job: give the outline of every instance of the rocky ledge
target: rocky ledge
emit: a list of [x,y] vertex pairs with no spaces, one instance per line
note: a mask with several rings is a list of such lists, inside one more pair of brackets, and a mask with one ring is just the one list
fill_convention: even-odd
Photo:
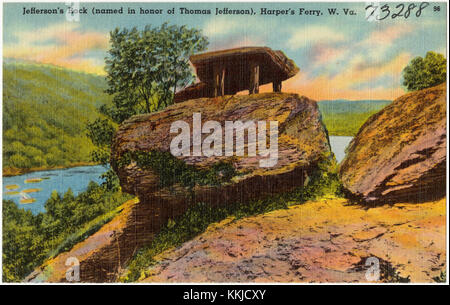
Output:
[[[210,225],[204,233],[175,249],[168,250],[154,258],[158,262],[147,270],[144,282],[404,282],[433,282],[446,268],[446,204],[445,199],[435,202],[428,202],[420,205],[408,203],[365,209],[358,205],[351,205],[347,200],[330,198],[315,202],[311,202],[257,216],[241,219],[229,218],[219,223]],[[369,270],[371,261],[379,261],[379,277],[376,281],[376,273]]]
[[435,200],[445,196],[446,180],[446,87],[445,83],[438,86],[407,94],[399,98],[376,114],[369,118],[352,141],[347,149],[347,154],[340,167],[340,177],[347,191],[354,197],[364,202],[376,204],[402,202],[423,202],[429,200]]

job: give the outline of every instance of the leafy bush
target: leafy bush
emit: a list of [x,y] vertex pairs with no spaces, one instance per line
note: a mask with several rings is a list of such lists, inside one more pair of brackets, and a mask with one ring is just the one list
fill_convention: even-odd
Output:
[[177,183],[190,188],[194,187],[196,184],[201,185],[218,185],[227,182],[237,174],[232,164],[223,161],[218,162],[208,169],[199,169],[194,166],[186,164],[184,161],[172,156],[170,152],[150,151],[151,152],[136,151],[124,153],[117,163],[117,167],[124,167],[129,165],[132,161],[136,162],[137,166],[143,169],[149,169],[158,174],[160,182],[160,187],[167,187]]
[[446,60],[444,55],[430,51],[426,54],[425,58],[420,57],[420,56],[413,59],[408,66],[404,68],[403,73],[403,79],[404,77],[403,85],[410,91],[419,90],[435,86],[442,83],[446,81]]

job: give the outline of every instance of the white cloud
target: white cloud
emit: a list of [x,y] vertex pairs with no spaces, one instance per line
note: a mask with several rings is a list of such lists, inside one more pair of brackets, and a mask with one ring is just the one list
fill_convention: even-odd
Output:
[[287,47],[291,49],[298,49],[302,47],[310,46],[317,43],[328,43],[341,42],[346,40],[346,36],[341,32],[337,31],[326,26],[316,25],[301,28],[297,28],[293,30],[291,37],[287,40]]

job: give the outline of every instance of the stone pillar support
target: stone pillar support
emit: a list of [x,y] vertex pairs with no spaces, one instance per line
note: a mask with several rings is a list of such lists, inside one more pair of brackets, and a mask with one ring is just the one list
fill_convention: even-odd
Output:
[[250,77],[249,90],[249,94],[254,94],[259,93],[259,82],[260,68],[258,64],[256,63],[250,63]]
[[213,71],[214,81],[213,79],[214,91],[214,97],[220,96],[224,96],[225,92],[225,77],[226,71],[225,67],[221,66],[217,65],[219,66],[214,66]]
[[273,92],[281,92],[282,86],[282,81],[278,80],[275,80],[273,83]]

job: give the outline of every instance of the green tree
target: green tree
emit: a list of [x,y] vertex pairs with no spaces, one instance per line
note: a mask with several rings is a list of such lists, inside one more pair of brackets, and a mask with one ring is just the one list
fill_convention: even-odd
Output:
[[39,259],[40,254],[43,250],[42,241],[36,226],[36,217],[32,215],[30,211],[26,211],[23,209],[19,209],[13,201],[5,200],[2,205],[3,243],[3,251],[2,255],[3,267],[3,281],[12,282],[18,282],[35,267],[35,260]]
[[420,57],[420,56],[413,59],[408,66],[404,68],[403,73],[403,84],[407,89],[409,91],[413,91],[431,87],[437,85],[446,81],[446,60],[444,55],[430,51],[426,54],[425,58]]
[[106,65],[108,88],[107,92],[114,96],[114,109],[103,108],[104,113],[109,114],[115,122],[119,123],[135,114],[151,112],[167,106],[172,102],[173,96],[178,88],[191,84],[195,78],[189,65],[189,57],[194,53],[205,50],[208,43],[206,38],[202,35],[200,30],[165,23],[158,27],[147,26],[142,30],[138,30],[136,27],[130,30],[117,28],[110,33],[110,39],[111,47],[106,58]]
[[106,165],[109,161],[110,146],[116,129],[116,125],[111,119],[105,118],[107,119],[98,119],[91,123],[87,125],[87,135],[95,146],[97,148],[92,152],[91,157],[93,161],[101,164]]
[[[109,163],[110,147],[117,125],[133,115],[147,113],[161,109],[171,104],[176,91],[192,83],[195,77],[189,63],[189,58],[192,54],[205,50],[208,44],[207,38],[203,36],[200,30],[165,23],[158,27],[146,26],[143,30],[133,29],[116,29],[110,32],[110,40],[111,46],[106,59],[106,67],[108,88],[106,92],[113,96],[113,105],[109,106],[105,104],[100,107],[100,112],[107,117],[88,123],[87,134],[96,148],[91,155],[92,160],[105,165]],[[118,187],[117,177],[110,171],[102,175],[106,182],[107,187],[111,189]]]
[[11,166],[13,166],[17,168],[30,168],[31,166],[31,164],[29,160],[24,156],[18,153],[16,153],[9,158],[9,162]]

